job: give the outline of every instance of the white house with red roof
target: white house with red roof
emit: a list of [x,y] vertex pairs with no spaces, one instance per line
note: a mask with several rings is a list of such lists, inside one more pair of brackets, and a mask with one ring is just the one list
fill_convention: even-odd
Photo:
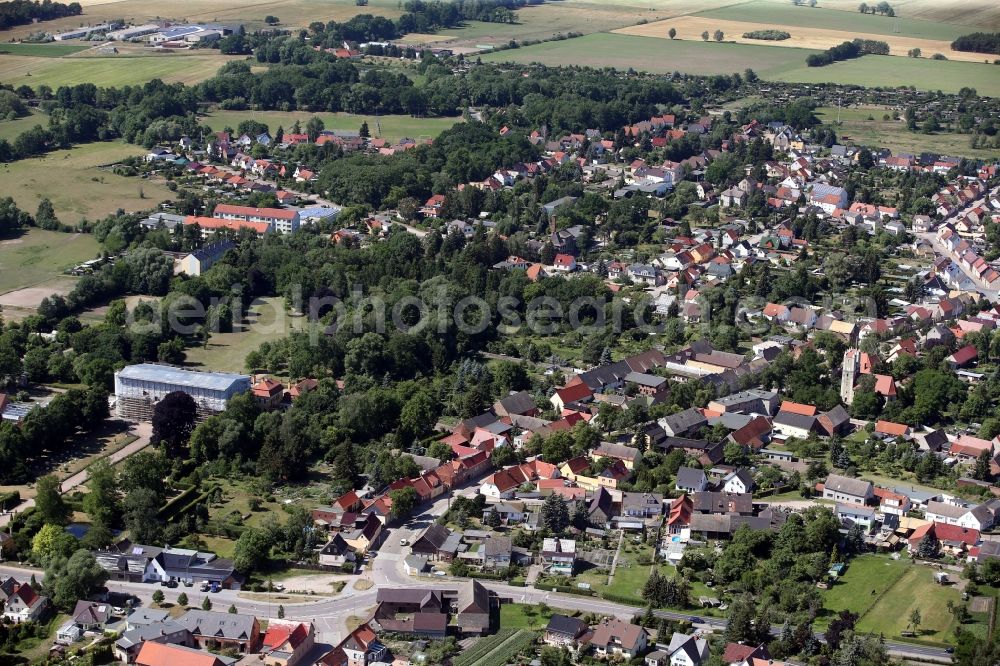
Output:
[[572,272],[576,270],[577,266],[575,258],[571,255],[561,253],[556,255],[553,261],[553,269],[560,272]]
[[38,620],[50,603],[48,598],[39,594],[27,583],[18,583],[4,605],[3,617],[15,623]]

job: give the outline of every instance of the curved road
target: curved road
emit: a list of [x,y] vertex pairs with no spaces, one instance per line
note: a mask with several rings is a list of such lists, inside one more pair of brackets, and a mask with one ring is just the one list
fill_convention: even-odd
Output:
[[[211,599],[215,610],[226,610],[232,603],[241,612],[264,618],[276,617],[279,605],[284,606],[285,618],[312,622],[316,625],[317,639],[335,645],[347,635],[349,617],[366,617],[374,608],[378,588],[439,588],[455,582],[452,578],[412,577],[403,572],[402,561],[406,553],[400,542],[403,538],[411,542],[420,531],[444,512],[450,500],[443,496],[422,513],[410,520],[407,526],[391,529],[378,553],[369,562],[370,569],[353,576],[330,576],[347,582],[342,591],[335,595],[317,595],[315,600],[300,602],[280,598],[283,594],[273,593],[274,601],[263,601],[243,596],[249,593],[221,589],[218,593],[202,593],[198,587],[165,588],[154,584],[108,582],[109,590],[132,593],[147,606],[152,605],[152,593],[158,589],[164,593],[166,600],[174,603],[181,592],[187,593],[190,607],[198,607],[206,596]],[[535,604],[545,603],[554,608],[616,616],[627,620],[642,612],[641,608],[606,601],[598,598],[543,591],[530,587],[517,587],[493,581],[479,581],[502,599],[520,603]],[[888,649],[893,655],[940,663],[951,663],[951,657],[944,649],[885,640]],[[726,625],[725,619],[657,609],[655,616],[692,622],[697,628],[723,630]],[[26,579],[33,574],[40,580],[44,575],[38,570],[0,565],[0,573]],[[354,583],[360,580],[374,584],[367,590],[354,589]],[[468,494],[475,490],[465,489],[459,494]],[[817,637],[822,640],[822,633],[817,632]]]

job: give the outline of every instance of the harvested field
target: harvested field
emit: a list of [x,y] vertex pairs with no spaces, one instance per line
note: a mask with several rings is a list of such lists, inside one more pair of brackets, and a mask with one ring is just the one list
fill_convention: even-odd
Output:
[[701,16],[685,16],[658,22],[632,26],[612,31],[621,34],[669,39],[668,32],[671,28],[677,29],[677,39],[701,41],[701,34],[706,31],[713,35],[715,30],[722,30],[725,36],[724,42],[822,50],[856,38],[886,41],[890,47],[890,55],[906,57],[909,49],[920,48],[923,57],[928,58],[935,53],[945,54],[950,60],[975,62],[992,61],[993,55],[951,51],[950,41],[914,37],[903,35],[890,35],[811,27],[799,27],[783,26],[791,35],[789,39],[778,41],[766,41],[742,38],[743,33],[752,31],[774,29],[774,24],[749,22]]

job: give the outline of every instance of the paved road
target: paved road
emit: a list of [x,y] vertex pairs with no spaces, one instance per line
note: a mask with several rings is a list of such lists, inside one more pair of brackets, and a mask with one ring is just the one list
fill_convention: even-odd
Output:
[[[131,427],[130,431],[138,437],[135,441],[106,457],[112,464],[116,464],[148,446],[151,438],[151,423],[140,423]],[[85,469],[69,477],[60,483],[60,492],[64,494],[69,492],[85,483],[89,477],[89,472]],[[30,498],[23,501],[11,510],[0,515],[0,528],[5,527],[11,520],[13,515],[24,512],[35,505],[35,500]]]
[[[411,543],[422,530],[446,511],[451,498],[444,495],[403,526],[390,529],[378,553],[359,575],[349,577],[343,590],[338,595],[320,596],[308,601],[283,600],[276,592],[272,601],[245,598],[246,593],[223,589],[217,593],[203,593],[197,588],[168,588],[146,583],[107,583],[110,590],[134,594],[146,606],[152,605],[152,593],[159,589],[164,593],[166,601],[174,603],[181,592],[187,593],[190,607],[198,607],[206,596],[211,599],[216,610],[225,610],[232,604],[241,612],[264,618],[276,617],[279,605],[283,605],[286,619],[313,621],[316,627],[318,640],[330,644],[336,644],[348,634],[347,622],[352,616],[364,618],[374,609],[378,588],[438,588],[452,584],[454,579],[446,577],[439,580],[427,577],[416,578],[406,575],[402,563],[410,549],[401,542]],[[549,592],[528,587],[517,587],[494,581],[480,581],[505,601],[536,605],[543,602],[554,608],[613,616],[629,620],[643,609],[597,598]],[[943,649],[886,641],[887,648],[893,655],[950,664],[950,656]],[[725,619],[657,609],[657,617],[691,621],[696,628],[720,631],[726,627]],[[45,576],[41,571],[0,565],[0,573],[26,579],[33,574],[40,580]],[[375,585],[368,590],[357,590],[353,583],[359,580],[371,581]],[[473,496],[475,487],[455,491],[455,495]]]
[[[962,273],[965,278],[961,287],[964,289],[978,291],[991,301],[995,303],[1000,295],[1000,290],[989,288],[972,273],[965,268],[947,249],[938,239],[936,233],[931,232],[916,234],[916,236],[930,243],[937,254],[951,259],[952,261]],[[946,222],[955,220],[950,218]]]

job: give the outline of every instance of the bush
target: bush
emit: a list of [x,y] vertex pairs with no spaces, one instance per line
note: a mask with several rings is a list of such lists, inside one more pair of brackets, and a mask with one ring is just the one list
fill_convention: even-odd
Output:
[[742,37],[745,39],[750,39],[772,41],[780,41],[789,39],[791,36],[789,32],[780,30],[767,29],[769,30],[757,30],[743,33]]

